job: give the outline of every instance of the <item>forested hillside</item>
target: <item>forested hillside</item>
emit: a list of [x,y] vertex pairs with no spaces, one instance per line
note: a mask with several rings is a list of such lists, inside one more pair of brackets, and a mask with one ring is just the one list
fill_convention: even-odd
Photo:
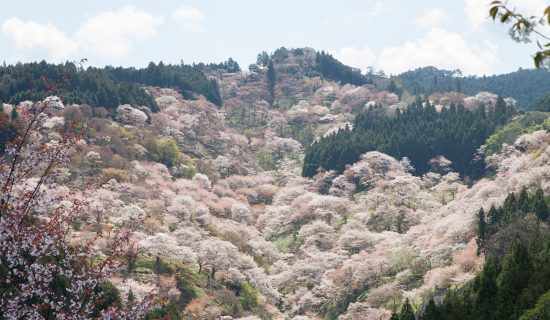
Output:
[[498,207],[493,206],[486,212],[482,207],[478,213],[476,232],[479,252],[485,254],[486,262],[480,274],[462,288],[448,291],[441,304],[436,305],[432,299],[420,319],[425,320],[446,319],[519,319],[530,320],[547,318],[550,304],[550,269],[548,265],[550,258],[549,210],[548,205],[549,198],[544,196],[543,190],[539,188],[530,195],[524,188],[517,196],[513,193],[509,194],[502,205]]
[[340,82],[343,84],[351,84],[359,86],[369,83],[372,83],[372,79],[368,79],[365,75],[362,74],[360,70],[352,68],[343,64],[332,56],[331,54],[322,51],[316,53],[316,63],[315,70],[319,72],[323,77],[329,80]]
[[114,67],[80,69],[75,63],[68,63],[55,65],[43,61],[39,63],[27,63],[0,67],[0,101],[11,103],[17,103],[27,100],[41,100],[54,93],[63,97],[65,102],[90,105],[96,107],[100,106],[112,109],[122,104],[141,105],[149,107],[154,113],[159,110],[154,98],[144,90],[142,86],[175,87],[187,98],[191,98],[196,94],[201,94],[217,105],[221,105],[221,100],[216,82],[208,80],[199,68],[185,65],[167,65],[150,63],[148,67],[142,69]]
[[442,70],[432,67],[426,67],[402,73],[396,77],[403,88],[409,91],[412,95],[424,94],[428,95],[437,92],[441,92],[454,91],[472,95],[482,91],[488,91],[500,95],[511,96],[517,100],[519,107],[526,109],[533,109],[535,104],[536,100],[550,93],[550,72],[545,69],[520,69],[517,71],[506,74],[479,77],[477,76],[470,76],[464,77],[459,70],[450,71],[446,70]]
[[360,113],[355,119],[352,130],[348,127],[313,143],[306,151],[302,174],[307,177],[311,177],[317,173],[317,169],[343,171],[346,165],[352,164],[360,159],[360,155],[369,151],[379,151],[399,159],[405,157],[410,160],[416,174],[421,175],[434,168],[430,164],[430,160],[438,156],[444,156],[453,164],[446,164],[463,175],[478,176],[484,169],[483,160],[474,161],[474,154],[496,127],[505,123],[515,112],[513,108],[507,107],[502,99],[498,99],[495,106],[481,107],[474,111],[467,110],[462,106],[451,105],[449,109],[443,108],[440,113],[429,103],[417,99],[416,103],[411,105],[404,110],[397,109],[396,115],[387,115],[382,108],[371,107],[368,111]]
[[[191,66],[152,64],[145,68],[90,68],[83,70],[74,65],[28,64],[3,67],[4,100],[0,110],[0,143],[10,147],[0,156],[0,185],[9,185],[0,207],[0,234],[23,234],[4,238],[9,245],[0,246],[0,318],[14,318],[30,309],[40,318],[52,319],[55,312],[78,313],[83,319],[105,314],[114,319],[181,320],[240,319],[341,320],[374,319],[432,319],[453,314],[469,317],[490,302],[494,319],[544,310],[547,287],[548,195],[550,191],[550,112],[522,112],[515,109],[513,100],[487,92],[471,95],[443,92],[414,100],[398,80],[377,75],[371,80],[325,53],[310,48],[278,49],[271,54],[262,52],[246,73],[235,60]],[[26,79],[40,90],[34,101],[18,101],[29,93]],[[491,272],[491,295],[482,294],[483,282]],[[86,282],[90,269],[108,267]],[[20,275],[27,263],[34,265],[27,278]],[[510,307],[510,300],[518,298],[518,307]],[[516,270],[531,270],[529,278]],[[74,312],[71,305],[87,305]],[[29,141],[18,149],[22,137]],[[62,263],[63,274],[56,273]]]

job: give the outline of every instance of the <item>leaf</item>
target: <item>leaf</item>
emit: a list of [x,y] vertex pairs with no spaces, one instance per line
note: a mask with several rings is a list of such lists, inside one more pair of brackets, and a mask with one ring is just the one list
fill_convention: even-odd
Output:
[[496,15],[497,15],[499,7],[497,6],[493,7],[492,7],[489,12],[489,16],[494,20],[496,19]]
[[505,13],[501,16],[500,21],[503,23],[507,21],[511,14],[511,12],[507,12]]
[[490,5],[494,5],[501,4],[501,1],[500,1],[494,0],[496,1],[492,1],[490,4]]
[[545,14],[547,17],[548,24],[550,24],[550,6],[549,6],[545,9],[543,17]]
[[540,68],[541,63],[543,58],[542,53],[543,52],[537,52],[534,57],[534,60],[535,66],[537,69]]
[[540,51],[535,54],[534,59],[535,64],[536,68],[540,68],[541,67],[543,62],[547,59],[550,58],[550,50],[543,50],[545,51]]

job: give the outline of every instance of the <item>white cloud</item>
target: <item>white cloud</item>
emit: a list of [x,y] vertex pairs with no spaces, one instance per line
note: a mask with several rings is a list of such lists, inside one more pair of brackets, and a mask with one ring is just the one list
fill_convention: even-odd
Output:
[[433,28],[422,37],[413,41],[408,41],[401,46],[387,46],[383,48],[378,58],[378,67],[385,71],[394,74],[412,69],[431,65],[439,68],[452,69],[460,68],[466,74],[492,74],[494,71],[494,67],[497,62],[497,46],[490,43],[485,43],[482,49],[478,46],[469,44],[459,33],[452,32],[439,28]]
[[135,41],[147,38],[155,34],[157,26],[163,22],[163,17],[153,15],[143,10],[130,6],[125,6],[116,11],[106,11],[95,16],[86,21],[78,30],[74,36],[68,36],[51,24],[42,24],[32,21],[23,21],[14,17],[5,20],[2,26],[2,33],[14,43],[15,53],[18,59],[22,58],[34,60],[47,59],[58,62],[69,59],[83,57],[93,53],[105,58],[113,58],[118,59],[126,56],[131,49]]
[[[489,17],[490,1],[482,0],[465,0],[465,10],[470,27],[477,28],[483,24],[490,21]],[[507,3],[507,6],[511,9],[515,9],[519,12],[527,16],[533,15],[537,16],[541,16],[547,5],[546,0],[512,0]]]
[[82,25],[76,34],[76,38],[79,45],[85,52],[92,52],[106,58],[120,58],[126,56],[131,49],[135,40],[141,40],[150,37],[156,33],[156,27],[164,21],[162,17],[153,15],[145,11],[132,6],[126,6],[116,11],[107,11],[95,16],[91,18]]
[[50,24],[42,24],[32,21],[23,21],[17,18],[12,17],[4,21],[2,25],[2,34],[11,40],[14,44],[15,52],[18,58],[23,58],[36,60],[43,59],[49,59],[60,62],[71,57],[77,51],[77,46],[74,41],[54,26]]
[[376,57],[375,53],[371,49],[367,47],[359,48],[349,46],[343,48],[338,51],[333,53],[336,58],[343,63],[347,65],[365,70],[369,66],[373,65],[375,61]]
[[186,31],[193,33],[198,33],[203,31],[202,23],[204,19],[203,15],[199,9],[190,7],[183,6],[176,10],[172,15],[173,20],[180,23]]
[[425,28],[430,28],[438,25],[446,18],[446,14],[440,9],[435,8],[424,12],[424,13],[415,20],[415,24],[420,27]]

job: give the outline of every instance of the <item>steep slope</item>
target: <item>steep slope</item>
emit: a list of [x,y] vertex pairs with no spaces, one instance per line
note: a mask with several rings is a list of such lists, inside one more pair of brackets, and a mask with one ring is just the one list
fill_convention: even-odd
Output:
[[[125,268],[111,280],[126,299],[130,291],[138,300],[154,288],[167,303],[158,310],[158,314],[169,311],[189,319],[249,318],[282,319],[387,319],[406,297],[418,308],[439,290],[462,285],[475,277],[484,262],[477,254],[474,226],[479,209],[502,204],[508,193],[539,188],[550,192],[550,136],[545,130],[546,114],[541,114],[534,120],[525,118],[513,119],[510,126],[519,123],[524,127],[508,136],[506,126],[497,131],[490,142],[501,146],[486,154],[490,175],[468,184],[448,168],[414,176],[409,162],[375,151],[366,152],[340,172],[324,171],[309,179],[301,176],[303,150],[314,140],[351,124],[355,116],[370,106],[379,105],[388,115],[408,106],[396,94],[383,90],[387,85],[383,82],[358,86],[333,82],[318,76],[305,76],[315,62],[315,51],[273,55],[276,77],[274,102],[270,105],[264,68],[252,73],[229,73],[204,67],[203,71],[218,82],[224,103],[221,108],[202,96],[192,99],[172,88],[146,87],[160,109],[153,114],[138,106],[120,105],[113,109],[114,118],[100,112],[97,106],[66,105],[51,97],[52,111],[42,118],[42,128],[32,137],[49,141],[59,136],[59,132],[86,129],[72,162],[57,175],[58,188],[44,191],[54,193],[83,189],[82,178],[96,179],[97,188],[86,194],[94,209],[74,224],[74,235],[83,239],[96,239],[97,248],[108,251],[111,232],[131,221],[141,222],[132,237],[132,245],[122,258]],[[486,102],[496,103],[496,95],[483,94],[472,97],[441,94],[432,100],[434,112],[443,112],[453,102],[463,103],[473,110]],[[26,108],[28,104],[4,105],[4,113]]]

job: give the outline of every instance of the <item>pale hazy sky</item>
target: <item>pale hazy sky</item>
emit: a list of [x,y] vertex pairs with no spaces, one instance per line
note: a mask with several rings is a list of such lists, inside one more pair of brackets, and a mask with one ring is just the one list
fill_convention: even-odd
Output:
[[[237,60],[243,69],[255,61],[257,53],[263,50],[270,52],[279,47],[310,47],[331,52],[346,64],[361,68],[371,65],[393,74],[426,65],[449,69],[459,68],[466,74],[490,74],[514,71],[521,67],[533,67],[531,55],[536,49],[535,44],[521,44],[513,42],[508,36],[506,26],[493,22],[486,18],[490,0],[423,0],[419,1],[399,0],[286,0],[272,1],[252,0],[230,1],[214,0],[192,1],[160,0],[83,0],[15,1],[6,1],[0,12],[0,54],[7,63],[45,60],[55,62],[87,58],[89,65],[102,66],[106,65],[145,66],[149,61],[175,63],[218,62],[231,57]],[[540,15],[549,0],[510,0],[521,12]]]

